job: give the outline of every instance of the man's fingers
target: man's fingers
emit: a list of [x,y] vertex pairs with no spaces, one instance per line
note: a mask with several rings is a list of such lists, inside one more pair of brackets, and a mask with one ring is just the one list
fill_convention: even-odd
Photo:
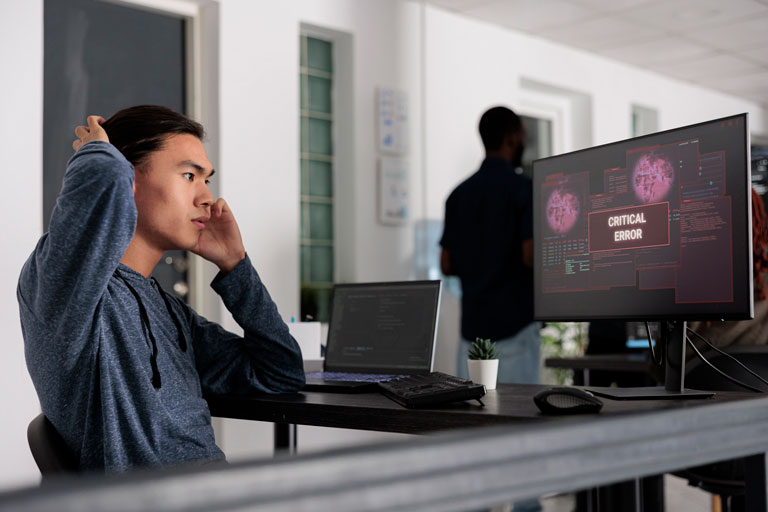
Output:
[[87,126],[78,126],[75,130],[75,132],[83,144],[93,141],[98,141],[109,142],[108,134],[100,124],[106,122],[103,117],[96,115],[87,116]]
[[219,217],[224,211],[228,210],[228,206],[226,202],[223,198],[218,198],[212,207],[212,214],[214,214]]
[[75,134],[79,138],[72,143],[73,150],[77,151],[85,144],[92,141],[100,141],[109,142],[108,136],[101,126],[101,123],[105,122],[104,117],[93,115],[87,117],[87,126],[80,125],[75,128]]
[[87,117],[88,126],[91,131],[95,131],[100,128],[100,125],[106,120],[100,116],[93,115]]

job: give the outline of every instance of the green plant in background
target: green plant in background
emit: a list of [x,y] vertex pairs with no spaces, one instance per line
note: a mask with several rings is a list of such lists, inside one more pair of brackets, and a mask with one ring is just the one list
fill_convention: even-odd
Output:
[[[580,322],[551,322],[545,324],[540,333],[542,353],[542,359],[551,358],[576,357],[583,355],[588,341],[587,330],[588,323]],[[572,384],[573,380],[573,371],[568,369],[562,369],[544,368],[542,375],[542,383],[559,385]]]
[[482,339],[478,337],[472,344],[468,357],[471,360],[488,360],[497,359],[498,357],[495,350],[495,342],[493,342],[489,339]]

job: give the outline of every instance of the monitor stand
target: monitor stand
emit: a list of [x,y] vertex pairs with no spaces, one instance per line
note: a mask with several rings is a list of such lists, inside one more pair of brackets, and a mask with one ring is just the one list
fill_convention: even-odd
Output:
[[598,387],[588,386],[588,390],[597,396],[621,400],[643,400],[676,399],[707,398],[714,396],[713,392],[691,390],[684,388],[686,333],[686,321],[661,321],[661,329],[660,342],[657,346],[665,354],[665,386],[651,387],[630,387],[626,388],[610,387]]

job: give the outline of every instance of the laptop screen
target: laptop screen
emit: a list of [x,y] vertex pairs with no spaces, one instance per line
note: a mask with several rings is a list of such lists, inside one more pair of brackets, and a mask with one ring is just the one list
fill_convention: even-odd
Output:
[[327,341],[325,371],[358,371],[372,373],[429,373],[432,369],[440,295],[440,281],[411,281],[401,282],[350,284],[335,285]]

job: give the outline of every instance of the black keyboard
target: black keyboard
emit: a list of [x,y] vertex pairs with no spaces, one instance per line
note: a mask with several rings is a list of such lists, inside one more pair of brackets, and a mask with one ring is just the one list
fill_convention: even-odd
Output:
[[478,400],[486,394],[485,385],[476,384],[472,381],[437,372],[425,375],[413,375],[385,382],[379,382],[378,386],[384,395],[407,408],[426,407],[451,402],[477,399]]

